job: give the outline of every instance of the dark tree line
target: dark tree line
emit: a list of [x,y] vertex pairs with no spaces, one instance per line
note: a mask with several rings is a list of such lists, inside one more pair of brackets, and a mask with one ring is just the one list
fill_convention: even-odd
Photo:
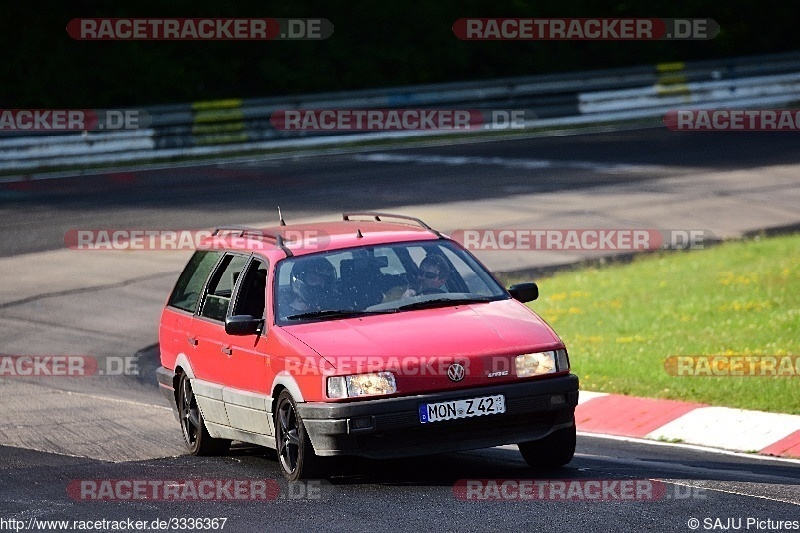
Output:
[[[80,1],[6,2],[2,20],[3,56],[0,84],[0,107],[86,107],[91,108],[163,104],[223,98],[269,96],[527,75],[787,51],[800,48],[796,27],[800,3],[704,0],[682,3],[653,0],[588,1],[452,0],[401,2],[302,0],[278,3],[250,0],[231,2],[192,0],[118,2]],[[323,17],[335,25],[333,37],[324,41],[224,42],[89,42],[71,40],[65,29],[69,19],[83,17],[149,17]],[[456,39],[450,27],[460,17],[713,17],[721,25],[721,33],[712,41],[524,42],[467,42]]]

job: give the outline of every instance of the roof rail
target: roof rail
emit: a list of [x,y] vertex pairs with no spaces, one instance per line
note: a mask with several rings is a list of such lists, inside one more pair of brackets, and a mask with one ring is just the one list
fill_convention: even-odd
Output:
[[240,237],[247,236],[253,238],[270,238],[276,240],[276,245],[282,249],[288,256],[293,256],[292,252],[285,246],[285,242],[283,236],[279,234],[267,232],[256,228],[241,226],[219,226],[221,227],[216,227],[212,233],[212,236],[216,236],[221,232],[238,232]]
[[227,232],[239,232],[239,236],[243,236],[246,232],[253,232],[260,231],[256,228],[252,228],[243,226],[220,226],[215,228],[212,233],[212,236],[215,236],[224,231]]
[[435,234],[442,239],[442,235],[418,218],[405,215],[377,212],[351,212],[349,213],[343,213],[342,216],[344,221],[350,221],[350,217],[370,217],[375,221],[381,222],[385,218],[398,219],[396,220],[411,222]]

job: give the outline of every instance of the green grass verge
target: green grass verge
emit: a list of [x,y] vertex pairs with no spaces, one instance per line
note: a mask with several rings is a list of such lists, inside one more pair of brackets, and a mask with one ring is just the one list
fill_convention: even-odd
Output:
[[637,257],[632,263],[560,273],[539,281],[541,297],[530,305],[560,334],[569,349],[573,370],[581,379],[581,388],[585,390],[709,403],[715,405],[767,411],[800,414],[800,375],[793,377],[672,376],[665,370],[665,359],[670,356],[693,355],[800,355],[800,234],[786,236],[730,242],[702,251],[676,252]]

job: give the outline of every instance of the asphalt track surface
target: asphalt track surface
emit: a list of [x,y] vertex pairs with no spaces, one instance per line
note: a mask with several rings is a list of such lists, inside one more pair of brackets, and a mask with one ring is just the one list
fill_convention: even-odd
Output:
[[[800,159],[797,134],[733,133],[695,133],[684,135],[660,129],[466,144],[316,157],[303,156],[241,163],[204,165],[137,172],[125,171],[55,180],[0,182],[0,256],[63,248],[65,231],[76,228],[196,228],[276,219],[276,206],[281,206],[287,220],[327,213],[407,205],[483,200],[519,194],[584,189],[600,185],[627,184],[639,190],[648,190],[648,182],[665,176],[690,175],[697,172],[757,168],[766,165],[794,164]],[[507,164],[519,159],[523,165]]]
[[[94,290],[46,288],[6,298],[0,304],[0,353],[85,353],[104,357],[136,355],[139,376],[100,376],[78,379],[0,379],[0,531],[10,530],[8,519],[21,520],[25,528],[35,520],[168,520],[174,518],[228,518],[223,531],[413,531],[691,531],[689,519],[698,518],[701,531],[741,521],[741,529],[767,531],[767,521],[800,521],[800,463],[718,453],[659,443],[631,442],[581,435],[575,460],[566,468],[552,473],[529,470],[513,446],[400,461],[352,461],[333,479],[316,486],[314,497],[299,497],[302,487],[290,487],[280,478],[274,455],[258,447],[238,446],[225,457],[195,458],[184,454],[178,426],[157,392],[153,372],[157,364],[156,336],[157,312],[184,259],[164,261],[162,270],[152,266],[134,282],[110,283]],[[0,183],[0,258],[48,270],[58,279],[61,263],[37,265],[64,248],[64,232],[76,228],[191,228],[274,219],[274,207],[279,204],[289,220],[338,211],[480,201],[517,195],[588,189],[606,186],[648,191],[663,178],[800,163],[797,135],[724,133],[679,135],[659,129],[566,137],[554,137],[207,165],[45,180]],[[461,501],[453,491],[454,482],[467,479],[588,480],[649,480],[665,484],[665,493],[654,500],[546,501]],[[263,479],[279,490],[270,501],[93,501],[77,498],[68,489],[78,480]],[[8,294],[19,284],[5,272]]]

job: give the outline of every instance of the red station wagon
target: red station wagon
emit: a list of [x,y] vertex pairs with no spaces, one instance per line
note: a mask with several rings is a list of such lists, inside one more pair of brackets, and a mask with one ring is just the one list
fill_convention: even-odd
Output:
[[572,460],[576,443],[574,413],[578,398],[578,378],[571,373],[566,347],[553,330],[524,303],[538,298],[538,287],[527,282],[504,289],[476,258],[454,241],[415,218],[381,213],[348,213],[339,222],[281,226],[262,229],[218,228],[190,259],[167,302],[161,318],[159,336],[162,364],[157,373],[161,390],[172,405],[192,455],[223,454],[234,440],[275,448],[282,473],[288,480],[324,476],[329,456],[404,457],[517,443],[526,463],[537,468],[556,468]]

